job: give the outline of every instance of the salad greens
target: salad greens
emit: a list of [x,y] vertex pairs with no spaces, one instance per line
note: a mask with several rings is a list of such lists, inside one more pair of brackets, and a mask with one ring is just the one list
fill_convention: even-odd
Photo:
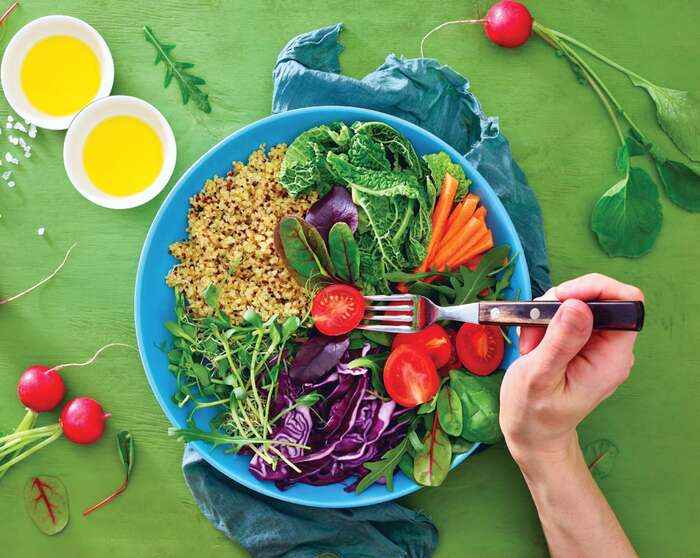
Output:
[[[346,490],[361,492],[375,483],[383,483],[391,490],[397,469],[427,487],[441,484],[450,470],[453,456],[470,450],[475,442],[493,442],[501,436],[498,421],[501,373],[483,377],[447,367],[433,399],[415,408],[403,408],[390,398],[384,383],[384,369],[395,339],[390,334],[355,330],[339,336],[321,335],[309,316],[263,319],[251,309],[238,322],[227,315],[219,303],[219,287],[211,284],[203,295],[214,316],[200,318],[189,315],[183,295],[176,293],[176,320],[164,324],[174,339],[167,356],[178,386],[173,401],[190,409],[188,429],[171,429],[170,434],[186,441],[199,440],[252,456],[248,470],[259,479],[274,481],[281,490],[300,482],[317,485],[357,478]],[[318,192],[320,196],[304,217],[284,216],[275,228],[275,249],[295,280],[311,293],[330,284],[352,285],[365,293],[391,293],[399,282],[410,292],[422,294],[441,304],[459,304],[503,297],[509,286],[516,258],[507,245],[477,253],[480,259],[471,268],[463,265],[449,271],[415,272],[426,257],[431,238],[435,206],[438,201],[461,219],[465,207],[474,212],[478,200],[466,199],[470,184],[462,169],[444,152],[419,157],[408,140],[387,124],[376,122],[346,124],[338,122],[304,131],[288,147],[278,179],[292,197]],[[218,411],[207,432],[193,423],[196,412],[207,407]],[[454,177],[447,194],[439,195],[447,172]]]

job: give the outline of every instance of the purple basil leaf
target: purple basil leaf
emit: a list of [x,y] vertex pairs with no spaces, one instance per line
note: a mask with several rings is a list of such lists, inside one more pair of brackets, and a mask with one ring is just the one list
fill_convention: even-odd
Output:
[[327,243],[330,229],[336,222],[345,222],[354,234],[358,225],[358,210],[352,200],[351,194],[342,186],[334,186],[328,194],[313,204],[306,215],[305,220],[316,228]]
[[333,337],[322,335],[318,335],[311,338],[299,349],[292,362],[289,371],[289,375],[292,381],[298,384],[318,381],[330,370],[340,362],[347,350],[350,342],[348,337]]

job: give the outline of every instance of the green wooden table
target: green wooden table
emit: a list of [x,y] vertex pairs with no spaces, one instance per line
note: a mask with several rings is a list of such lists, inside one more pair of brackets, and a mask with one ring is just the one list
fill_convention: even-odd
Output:
[[[579,431],[583,442],[606,436],[618,445],[621,453],[612,475],[600,484],[642,556],[697,556],[697,519],[700,509],[698,421],[700,312],[698,238],[700,219],[663,200],[665,224],[654,251],[640,260],[609,259],[601,252],[587,226],[595,199],[617,178],[612,159],[616,138],[598,101],[589,89],[578,85],[565,65],[539,39],[514,52],[493,47],[477,28],[450,28],[431,38],[426,51],[470,78],[488,113],[497,115],[543,206],[554,281],[596,270],[642,286],[648,298],[648,321],[637,348],[637,364],[628,382],[586,420]],[[203,152],[230,132],[269,114],[272,66],[281,47],[295,34],[340,21],[345,21],[343,66],[346,73],[359,77],[378,66],[389,51],[415,57],[421,36],[439,21],[476,16],[476,3],[459,0],[419,3],[327,0],[299,1],[121,2],[28,0],[11,18],[3,44],[22,24],[42,15],[61,13],[81,17],[101,32],[112,50],[117,73],[113,93],[140,96],[158,107],[170,122],[178,142],[178,161],[172,183]],[[92,367],[65,371],[70,395],[96,396],[114,415],[105,438],[93,447],[79,447],[62,440],[9,472],[0,485],[2,556],[51,557],[116,556],[165,557],[204,554],[210,558],[246,555],[200,516],[180,473],[181,445],[166,436],[167,422],[149,389],[137,354],[113,348]],[[0,310],[0,426],[10,429],[23,413],[14,395],[17,377],[27,365],[75,362],[109,341],[134,342],[132,299],[137,258],[146,232],[164,194],[144,207],[122,212],[98,208],[81,197],[70,185],[62,167],[63,132],[39,132],[32,158],[19,168],[13,190],[0,183],[0,294],[17,292],[52,268],[72,241],[80,242],[60,276],[30,296]],[[531,0],[527,3],[544,24],[576,36],[662,85],[700,91],[698,24],[700,5],[682,0],[566,1]],[[433,516],[442,536],[437,556],[541,556],[547,552],[537,517],[517,468],[502,444],[464,463],[439,489],[425,489],[402,501]],[[176,43],[180,58],[197,62],[196,72],[207,79],[214,111],[208,116],[180,104],[175,89],[162,90],[163,68],[153,66],[154,49],[143,40],[141,28],[146,23],[164,40]],[[23,511],[22,489],[27,478],[35,473],[61,476],[70,492],[71,522],[62,535],[51,538],[40,535]],[[122,472],[114,448],[114,434],[123,427],[132,431],[137,442],[137,461],[131,486],[118,500],[86,519],[79,512],[119,486]],[[642,92],[628,87],[623,78],[603,67],[601,71],[639,121],[665,149],[671,144],[656,130],[650,101]],[[9,107],[0,101],[0,116],[3,124]],[[0,152],[6,151],[7,134],[0,136]]]

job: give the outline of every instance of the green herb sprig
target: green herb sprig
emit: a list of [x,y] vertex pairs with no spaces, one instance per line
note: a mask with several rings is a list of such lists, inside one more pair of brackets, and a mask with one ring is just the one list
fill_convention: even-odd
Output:
[[163,43],[158,40],[150,27],[144,25],[143,29],[146,40],[154,46],[156,50],[155,66],[162,62],[166,69],[164,80],[164,88],[168,88],[174,78],[179,87],[183,104],[186,106],[191,98],[199,110],[207,113],[211,113],[211,106],[209,100],[208,95],[201,90],[200,86],[206,83],[204,79],[198,76],[192,74],[188,71],[194,67],[194,63],[177,61],[171,56],[171,52],[177,45]]

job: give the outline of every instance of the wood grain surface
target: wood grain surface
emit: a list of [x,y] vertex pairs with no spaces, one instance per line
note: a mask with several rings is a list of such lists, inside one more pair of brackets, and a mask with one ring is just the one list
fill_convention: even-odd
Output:
[[[697,343],[700,332],[700,262],[697,245],[700,217],[683,211],[663,199],[664,227],[654,251],[640,260],[607,259],[588,229],[593,202],[618,178],[613,163],[616,136],[592,91],[576,82],[566,64],[538,39],[515,51],[497,48],[486,41],[480,29],[451,27],[430,38],[425,51],[469,77],[488,114],[496,114],[542,204],[554,281],[597,270],[642,287],[647,297],[647,317],[631,378],[580,426],[582,443],[605,436],[621,449],[614,472],[600,484],[642,556],[700,557],[696,522],[700,511],[700,484],[697,480],[700,379]],[[377,67],[389,52],[416,57],[421,36],[440,21],[482,15],[486,1],[387,2],[334,0],[186,1],[27,0],[12,17],[0,49],[21,25],[41,15],[60,13],[81,17],[102,33],[113,53],[116,72],[114,93],[139,96],[159,107],[171,124],[178,143],[178,161],[173,181],[210,146],[238,128],[270,113],[271,68],[281,47],[295,34],[340,21],[345,22],[343,71],[358,78]],[[121,556],[156,557],[243,557],[246,553],[211,527],[195,506],[180,473],[181,445],[165,435],[168,424],[149,389],[137,354],[113,348],[89,368],[65,370],[70,395],[96,396],[114,415],[104,439],[92,447],[78,447],[62,439],[11,471],[0,483],[0,554],[8,558]],[[82,360],[107,341],[135,342],[132,303],[135,272],[141,244],[164,194],[144,207],[126,211],[105,210],[84,200],[70,185],[62,167],[63,132],[39,132],[32,157],[17,170],[13,190],[0,183],[0,294],[9,295],[27,286],[54,267],[72,241],[80,243],[60,276],[31,295],[0,310],[0,428],[12,429],[23,412],[14,394],[17,378],[26,366]],[[544,24],[576,36],[663,86],[700,91],[699,3],[682,0],[565,0],[528,0],[533,13]],[[468,556],[517,558],[546,555],[546,546],[524,483],[502,443],[459,466],[439,489],[423,489],[402,502],[431,515],[441,532],[437,558]],[[162,89],[164,68],[153,66],[154,50],[142,39],[141,26],[149,24],[162,40],[178,44],[174,54],[197,65],[195,71],[207,80],[213,109],[209,116],[181,104],[175,87]],[[70,493],[71,521],[63,534],[48,538],[37,531],[23,511],[22,488],[28,476],[37,474],[59,475]],[[678,153],[657,129],[649,98],[606,67],[599,70],[651,137],[671,153]],[[136,440],[136,463],[130,488],[114,502],[85,519],[79,513],[115,489],[123,479],[113,437],[119,429],[130,429]],[[0,120],[3,124],[9,108],[0,98]],[[0,138],[0,153],[7,145],[5,133]]]

